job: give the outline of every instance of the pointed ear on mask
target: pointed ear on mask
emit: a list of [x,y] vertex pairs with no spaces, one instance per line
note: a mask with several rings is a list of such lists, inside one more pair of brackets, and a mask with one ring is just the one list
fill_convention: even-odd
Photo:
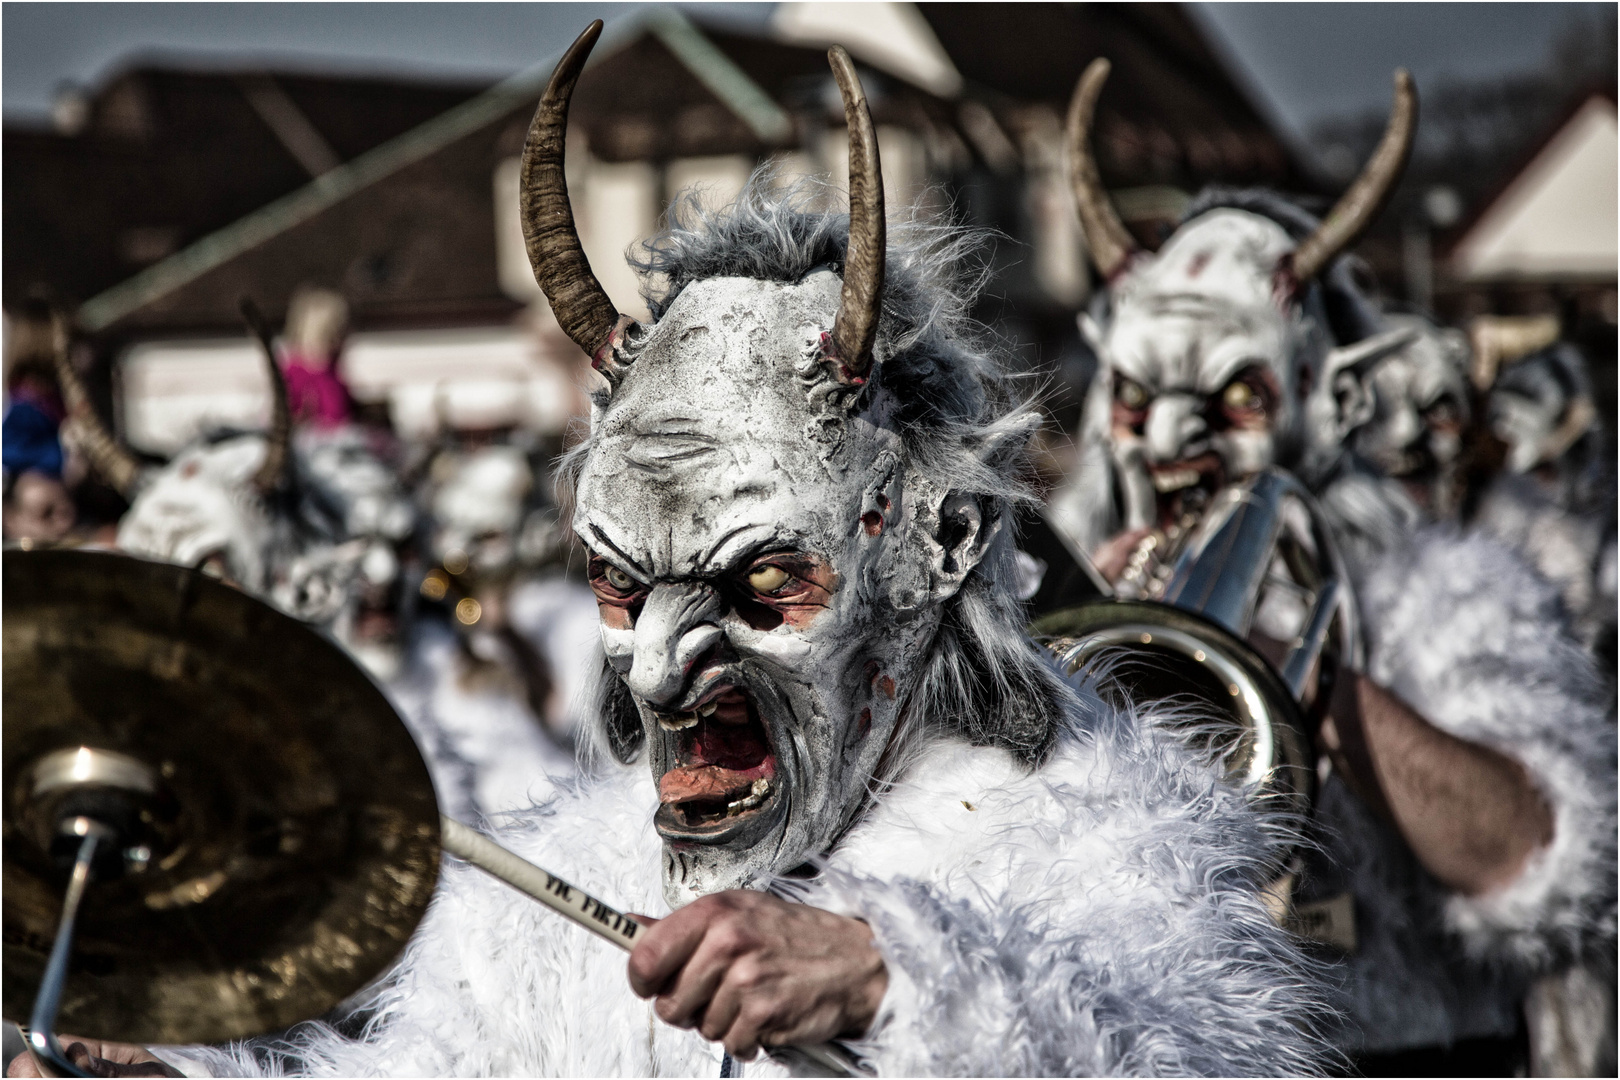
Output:
[[[979,564],[1005,525],[992,500],[962,491],[950,491],[940,501],[925,530],[930,559],[931,594],[935,601],[943,601],[956,593],[968,576]],[[971,448],[975,456],[990,470],[1000,473],[1010,461],[1022,454],[1042,421],[1038,413],[1027,411],[1010,415],[978,436]]]
[[988,520],[979,497],[961,492],[951,492],[945,496],[925,533],[929,557],[930,597],[936,602],[942,602],[955,595],[974,568],[978,565],[1003,525],[999,518]]
[[979,433],[969,446],[972,453],[984,466],[998,471],[1024,452],[1043,422],[1041,416],[1032,409],[1011,414]]
[[1083,311],[1077,315],[1077,324],[1080,335],[1089,348],[1094,352],[1100,352],[1103,335],[1102,328],[1090,313]]
[[1336,441],[1344,439],[1369,421],[1374,414],[1376,403],[1373,374],[1380,361],[1408,346],[1418,337],[1418,330],[1408,327],[1377,334],[1354,344],[1331,349],[1325,360],[1321,385],[1331,398],[1332,406],[1330,410]]

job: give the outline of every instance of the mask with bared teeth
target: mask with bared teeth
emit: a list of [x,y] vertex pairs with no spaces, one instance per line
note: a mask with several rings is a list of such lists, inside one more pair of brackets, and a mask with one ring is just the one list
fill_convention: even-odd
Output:
[[1082,317],[1082,331],[1100,360],[1083,422],[1080,484],[1089,486],[1070,514],[1076,539],[1091,547],[1117,532],[1152,528],[1173,536],[1198,516],[1209,495],[1224,485],[1276,465],[1303,473],[1324,472],[1343,451],[1353,399],[1335,393],[1330,366],[1335,347],[1379,330],[1370,309],[1337,301],[1352,290],[1335,281],[1333,295],[1317,279],[1344,274],[1333,262],[1372,220],[1403,169],[1415,126],[1416,99],[1409,76],[1396,75],[1396,103],[1383,141],[1354,185],[1320,223],[1268,193],[1212,191],[1155,253],[1141,250],[1108,198],[1089,145],[1092,120],[1109,66],[1098,59],[1082,77],[1070,110],[1068,138],[1073,185],[1088,250],[1108,284],[1104,318]]
[[[734,208],[702,219],[703,234],[676,225],[648,250],[676,252],[653,269],[671,281],[646,324],[619,316],[589,271],[576,235],[553,224],[568,205],[561,157],[568,94],[595,36],[594,27],[565,55],[539,108],[525,151],[525,205],[531,260],[561,326],[594,358],[591,435],[564,470],[575,488],[573,527],[587,549],[610,675],[606,723],[615,753],[630,761],[644,744],[658,795],[653,821],[664,843],[665,893],[672,904],[794,870],[830,848],[863,807],[897,728],[926,710],[915,702],[948,606],[1000,535],[999,496],[964,494],[934,480],[939,471],[916,464],[905,432],[917,419],[918,385],[954,379],[950,408],[984,412],[974,372],[918,368],[921,346],[880,329],[888,254],[875,140],[853,67],[840,48],[830,53],[851,126],[851,211],[846,242],[842,218],[791,207],[764,182],[752,183]],[[928,268],[905,267],[905,289]],[[996,566],[1012,552],[996,546]],[[752,256],[775,242],[784,250]]]
[[906,684],[939,623],[934,582],[911,534],[935,510],[925,485],[914,484],[899,464],[898,437],[863,413],[827,418],[839,426],[835,447],[805,437],[811,414],[800,369],[820,362],[820,337],[838,312],[838,275],[822,270],[793,285],[724,277],[690,284],[636,346],[634,362],[598,417],[578,481],[575,530],[590,550],[590,578],[600,601],[605,652],[640,712],[660,801],[655,823],[666,844],[667,882],[679,898],[741,884],[762,872],[789,870],[827,844],[854,812],[900,714],[896,684]]

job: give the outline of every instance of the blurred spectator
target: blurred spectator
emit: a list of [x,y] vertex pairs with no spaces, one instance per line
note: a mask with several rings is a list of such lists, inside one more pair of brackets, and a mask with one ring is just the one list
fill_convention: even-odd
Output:
[[76,512],[71,498],[59,478],[37,471],[27,471],[16,474],[6,473],[3,518],[4,538],[29,541],[56,542],[62,540],[71,530],[76,522]]
[[59,429],[63,417],[59,401],[54,400],[54,392],[30,378],[8,387],[8,401],[3,422],[3,459],[6,473],[35,471],[58,478],[62,475],[65,457],[59,436]]
[[353,409],[351,396],[337,373],[337,361],[348,320],[348,305],[342,296],[333,291],[305,286],[295,292],[289,306],[283,341],[283,361],[293,422],[325,429],[342,426],[350,421]]
[[64,538],[76,522],[76,508],[63,480],[65,457],[60,437],[64,411],[54,372],[54,338],[50,311],[42,304],[28,303],[8,327],[5,370],[6,408],[0,430],[0,456],[4,469],[3,532],[6,539],[54,542]]

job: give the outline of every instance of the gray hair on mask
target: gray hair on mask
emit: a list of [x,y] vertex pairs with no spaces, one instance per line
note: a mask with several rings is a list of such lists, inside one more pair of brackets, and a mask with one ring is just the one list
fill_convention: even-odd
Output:
[[[853,409],[881,393],[908,472],[978,500],[985,529],[997,529],[987,552],[945,607],[927,666],[913,689],[902,741],[913,745],[936,734],[955,733],[978,745],[998,745],[1033,764],[1053,745],[1061,715],[1075,703],[1074,694],[1044,652],[1023,634],[1024,613],[1015,593],[1015,510],[1036,500],[1028,484],[1030,439],[1040,422],[1034,392],[1004,368],[988,331],[967,314],[989,273],[979,253],[985,235],[957,225],[913,221],[889,225],[882,310],[873,371]],[[727,276],[794,284],[819,268],[841,270],[848,239],[848,214],[819,209],[831,193],[824,184],[804,179],[784,188],[773,169],[757,169],[731,206],[708,208],[690,191],[672,205],[665,228],[629,256],[643,280],[643,297],[656,321],[692,282]],[[641,724],[626,687],[604,666],[600,700],[601,740],[614,758],[628,762],[641,751]],[[592,445],[588,436],[562,462],[563,485],[571,491]]]

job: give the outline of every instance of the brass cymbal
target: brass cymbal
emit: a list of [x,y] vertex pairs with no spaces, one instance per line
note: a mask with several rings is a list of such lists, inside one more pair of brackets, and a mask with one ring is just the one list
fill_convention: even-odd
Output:
[[81,911],[57,1029],[91,1037],[148,1044],[218,1042],[272,1032],[327,1012],[382,972],[400,952],[428,906],[440,865],[438,813],[429,775],[411,737],[382,693],[342,650],[310,628],[229,586],[185,568],[106,553],[14,550],[3,554],[4,1012],[26,1019],[55,934],[66,876],[48,852],[56,792],[91,765],[142,793],[132,832],[137,870],[91,884]]

